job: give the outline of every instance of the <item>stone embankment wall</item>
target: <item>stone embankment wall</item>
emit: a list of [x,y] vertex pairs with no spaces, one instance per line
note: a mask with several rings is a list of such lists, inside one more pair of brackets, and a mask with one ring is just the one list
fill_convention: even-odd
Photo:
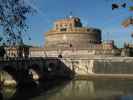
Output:
[[93,72],[99,74],[133,74],[133,61],[127,60],[122,61],[124,60],[116,60],[108,61],[110,60],[106,60],[104,61],[95,61],[93,68]]
[[104,57],[106,58],[99,57],[95,57],[93,58],[72,58],[74,59],[67,58],[61,59],[66,65],[78,75],[85,75],[100,74],[133,74],[133,58],[129,57]]

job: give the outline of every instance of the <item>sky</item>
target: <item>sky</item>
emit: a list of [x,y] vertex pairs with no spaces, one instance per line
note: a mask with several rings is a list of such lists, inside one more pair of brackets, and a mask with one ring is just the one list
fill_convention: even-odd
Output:
[[[109,39],[110,40],[115,40],[115,44],[119,47],[122,47],[124,42],[132,42],[133,40],[130,35],[133,31],[133,27],[131,26],[127,28],[125,28],[121,25],[123,20],[129,17],[133,14],[133,12],[129,12],[128,9],[120,8],[122,9],[112,10],[111,8],[111,4],[115,1],[120,4],[121,4],[128,1],[125,0],[30,0],[26,0],[27,3],[31,5],[35,10],[36,8],[37,13],[36,13],[31,16],[29,16],[27,22],[30,27],[30,30],[28,30],[26,35],[24,35],[25,44],[26,43],[36,46],[40,46],[43,47],[45,42],[45,38],[44,34],[53,27],[53,22],[56,20],[61,19],[67,16],[70,16],[71,11],[72,13],[72,15],[80,18],[84,26],[98,28],[102,30],[102,39],[105,40]],[[31,40],[28,40],[28,36],[32,37],[31,38]],[[128,2],[128,6],[131,5],[131,4],[132,3]]]

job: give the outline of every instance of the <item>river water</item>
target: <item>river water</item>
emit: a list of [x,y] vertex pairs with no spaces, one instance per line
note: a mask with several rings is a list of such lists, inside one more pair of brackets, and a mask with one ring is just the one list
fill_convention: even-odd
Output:
[[133,100],[133,81],[129,80],[72,80],[74,81],[58,83],[56,85],[52,86],[52,82],[50,83],[51,85],[47,84],[49,85],[44,84],[42,85],[38,85],[37,87],[33,88],[28,88],[19,90],[6,88],[2,91],[1,92],[1,96],[3,96],[3,100]]

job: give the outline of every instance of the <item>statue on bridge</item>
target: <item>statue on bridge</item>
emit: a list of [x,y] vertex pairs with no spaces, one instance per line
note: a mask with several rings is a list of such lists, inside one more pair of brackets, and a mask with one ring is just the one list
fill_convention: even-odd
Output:
[[6,53],[4,46],[0,46],[0,57],[3,58]]

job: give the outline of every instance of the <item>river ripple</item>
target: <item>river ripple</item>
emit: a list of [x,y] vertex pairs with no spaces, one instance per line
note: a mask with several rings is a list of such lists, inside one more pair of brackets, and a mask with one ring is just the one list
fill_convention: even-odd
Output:
[[22,89],[22,91],[16,91],[16,89],[6,89],[2,92],[4,100],[133,100],[133,81],[129,80],[72,80],[74,81],[66,82],[61,83],[63,84],[56,83],[57,85],[52,87],[52,83],[51,85],[42,84],[38,86],[35,88]]

